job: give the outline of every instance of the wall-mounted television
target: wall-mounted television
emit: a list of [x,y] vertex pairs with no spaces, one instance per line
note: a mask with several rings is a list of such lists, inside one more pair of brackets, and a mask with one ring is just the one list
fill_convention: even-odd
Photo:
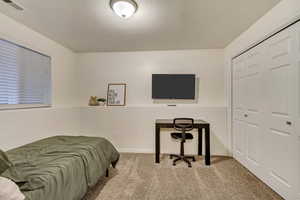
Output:
[[187,99],[187,100],[191,99],[195,99],[195,83],[196,81],[195,74],[153,74],[152,77],[152,99]]

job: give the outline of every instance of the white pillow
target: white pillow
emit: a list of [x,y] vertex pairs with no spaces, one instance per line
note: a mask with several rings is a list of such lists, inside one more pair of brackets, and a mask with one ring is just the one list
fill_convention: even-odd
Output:
[[6,178],[2,177],[0,177],[0,200],[24,200],[25,198],[25,197],[21,192],[16,184],[12,181]]

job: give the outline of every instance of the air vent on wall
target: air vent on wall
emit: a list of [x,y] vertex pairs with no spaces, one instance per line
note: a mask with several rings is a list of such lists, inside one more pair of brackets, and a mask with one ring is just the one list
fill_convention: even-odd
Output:
[[23,8],[12,1],[10,0],[1,0],[4,2],[8,4],[14,8],[18,10],[23,11],[24,9]]

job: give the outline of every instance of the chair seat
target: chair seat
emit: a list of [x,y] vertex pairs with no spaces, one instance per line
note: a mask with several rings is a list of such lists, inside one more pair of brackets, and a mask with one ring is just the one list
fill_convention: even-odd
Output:
[[[175,139],[181,139],[182,137],[182,133],[171,133],[171,137]],[[187,141],[188,140],[189,140],[193,139],[193,135],[190,133],[185,133]]]

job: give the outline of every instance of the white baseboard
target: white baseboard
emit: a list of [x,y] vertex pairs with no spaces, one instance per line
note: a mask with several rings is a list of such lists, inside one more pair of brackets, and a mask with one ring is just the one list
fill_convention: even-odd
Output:
[[[154,150],[152,149],[144,149],[140,148],[142,149],[136,148],[117,148],[117,150],[121,153],[138,153],[151,154],[155,154]],[[225,156],[232,157],[231,155],[223,153],[216,153],[211,155],[212,156]],[[178,152],[161,152],[161,154],[178,154]],[[198,153],[193,154],[193,153],[190,155],[195,155]],[[203,157],[205,154],[204,152]]]
[[[155,154],[155,151],[153,149],[133,148],[117,148],[117,150],[121,153],[145,153],[149,154],[147,153]],[[163,151],[159,153],[164,154],[177,154],[180,152],[175,151],[177,152],[167,152]],[[198,153],[194,153],[195,155]]]
[[130,148],[118,148],[117,150],[121,153],[154,153],[153,149],[146,149]]

